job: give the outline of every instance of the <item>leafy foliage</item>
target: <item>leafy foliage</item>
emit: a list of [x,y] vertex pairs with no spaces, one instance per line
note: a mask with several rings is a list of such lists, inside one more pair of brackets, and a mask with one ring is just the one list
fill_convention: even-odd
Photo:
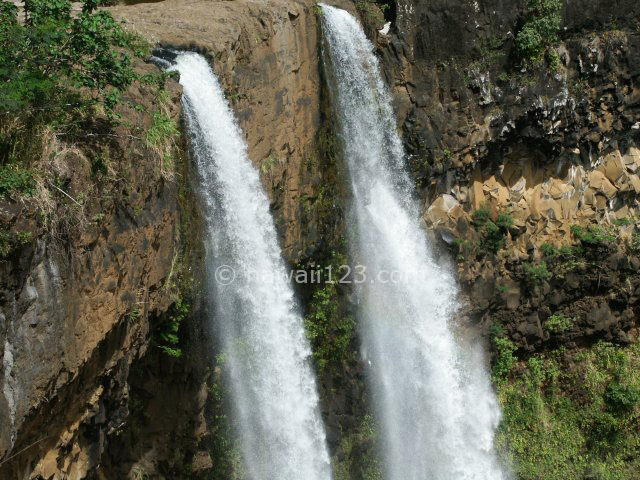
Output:
[[492,370],[492,377],[495,383],[500,383],[506,381],[507,376],[512,369],[517,360],[514,354],[516,347],[508,338],[498,335],[494,335],[492,341],[496,354],[493,361]]
[[178,347],[180,340],[178,333],[182,322],[188,315],[190,307],[188,303],[184,302],[182,299],[178,299],[174,305],[168,321],[164,323],[159,333],[160,344],[159,346],[167,355],[178,358],[182,355],[182,349]]
[[4,229],[0,229],[0,259],[5,259],[16,249],[30,242],[32,238],[31,232],[20,232],[5,231]]
[[373,23],[377,26],[381,26],[384,22],[384,11],[389,8],[389,5],[384,3],[379,3],[374,0],[355,0],[356,8],[365,21]]
[[334,253],[331,262],[332,267],[331,271],[332,275],[331,282],[327,281],[314,292],[309,306],[309,310],[304,320],[306,332],[312,346],[313,358],[317,368],[320,372],[330,366],[335,365],[347,359],[351,356],[350,344],[355,327],[355,321],[352,316],[340,311],[338,291],[339,266],[346,264],[346,259],[342,256]]
[[571,352],[562,349],[532,356],[528,360],[514,363],[504,382],[498,384],[498,392],[503,411],[503,419],[496,439],[499,450],[513,466],[515,477],[521,480],[582,480],[587,477],[605,480],[634,480],[640,468],[640,432],[637,427],[640,415],[640,346],[620,347],[601,341],[590,348]]
[[616,240],[615,236],[604,227],[600,225],[595,225],[591,224],[587,228],[577,225],[572,225],[570,229],[573,236],[577,238],[583,245],[593,247],[601,245],[607,245],[612,243]]
[[540,284],[551,279],[553,274],[548,270],[547,263],[542,261],[537,264],[524,264],[523,269],[525,276],[525,280],[529,286],[535,286]]
[[503,247],[505,243],[507,233],[513,225],[513,219],[509,213],[505,212],[499,212],[495,222],[491,219],[491,213],[488,207],[481,207],[473,212],[472,217],[474,225],[483,235],[482,244],[488,250],[495,253]]
[[574,319],[570,317],[560,314],[554,314],[549,317],[544,323],[544,328],[553,333],[562,333],[569,330],[573,327],[574,323]]
[[[561,12],[563,4],[563,0],[529,0],[528,7],[527,19],[522,28],[517,34],[515,40],[516,51],[519,57],[526,62],[531,63],[536,63],[540,61],[550,45],[554,44],[558,39],[558,33],[561,27],[562,21]],[[557,59],[551,58],[553,64]]]
[[[335,473],[334,478],[337,480],[349,480],[354,478],[358,478],[364,480],[383,480],[383,475],[382,462],[380,461],[374,448],[379,439],[379,435],[378,428],[372,415],[366,415],[360,419],[358,424],[354,426],[353,431],[342,435],[337,454],[334,457],[332,462],[334,466]],[[356,461],[365,454],[366,462],[360,461]],[[364,453],[362,449],[367,449]]]
[[18,165],[12,164],[0,166],[0,198],[15,193],[26,195],[33,195],[35,188],[35,181],[33,172]]
[[120,95],[136,78],[129,55],[123,49],[134,46],[136,52],[142,53],[139,40],[124,31],[108,11],[98,10],[99,0],[84,0],[81,12],[74,16],[71,12],[71,0],[28,0],[25,4],[25,21],[22,25],[17,20],[18,10],[11,2],[0,0],[0,110],[7,112],[17,112],[26,108],[55,110],[66,109],[65,99],[85,103],[79,97],[71,95],[71,89],[81,89],[92,92],[87,104],[102,103],[108,110],[112,110]]

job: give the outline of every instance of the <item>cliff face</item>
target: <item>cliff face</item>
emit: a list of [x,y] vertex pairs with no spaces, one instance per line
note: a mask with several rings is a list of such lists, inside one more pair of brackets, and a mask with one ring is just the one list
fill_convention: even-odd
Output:
[[285,256],[293,263],[317,248],[319,237],[303,235],[301,218],[305,202],[313,201],[318,184],[322,182],[322,172],[314,168],[321,114],[318,23],[313,2],[245,0],[212,2],[203,0],[191,0],[183,2],[146,3],[112,8],[113,13],[131,23],[137,31],[160,46],[195,50],[207,55],[232,104],[239,123],[246,135],[250,157],[261,171],[265,188],[271,199],[278,226],[282,235]]
[[[170,139],[170,168],[167,172],[166,149],[150,144],[146,135],[160,111],[174,122],[180,122],[179,87],[172,81],[168,99],[159,100],[152,88],[130,91],[125,100],[140,104],[138,109],[124,113],[124,126],[111,133],[94,126],[86,142],[69,146],[52,136],[38,165],[44,181],[35,198],[2,200],[3,229],[29,233],[29,240],[15,246],[2,264],[2,379],[0,449],[2,476],[9,478],[117,478],[154,474],[175,478],[212,469],[212,448],[203,417],[206,408],[210,419],[209,432],[218,429],[219,405],[211,399],[205,406],[209,366],[215,364],[207,320],[199,318],[200,298],[196,284],[188,322],[179,329],[184,356],[173,360],[158,349],[159,332],[175,312],[184,292],[176,280],[186,269],[193,273],[185,281],[198,283],[198,265],[185,266],[198,251],[197,216],[189,185],[189,166],[185,164],[184,139]],[[326,139],[319,132],[322,115],[318,46],[318,25],[313,3],[248,1],[216,2],[129,2],[138,4],[111,8],[112,13],[158,46],[195,49],[209,57],[245,131],[251,157],[261,171],[265,188],[270,196],[285,255],[291,263],[307,258],[322,247],[322,226],[314,205],[328,174],[318,144]]]
[[[489,330],[497,326],[522,355],[562,345],[574,349],[604,338],[624,345],[635,340],[640,316],[640,243],[636,229],[640,188],[640,89],[640,40],[637,2],[566,1],[563,7],[557,66],[522,69],[514,55],[514,36],[527,16],[524,0],[397,2],[383,12],[392,23],[389,35],[377,33],[383,22],[378,6],[361,2],[337,5],[362,15],[394,96],[397,115],[425,216],[435,240],[455,258],[465,300],[462,317]],[[182,138],[169,146],[175,166],[168,176],[157,149],[123,126],[114,136],[90,138],[80,145],[67,145],[51,137],[39,168],[49,174],[33,200],[0,200],[0,221],[5,231],[29,232],[0,264],[0,356],[3,360],[0,381],[0,475],[4,478],[138,478],[142,476],[230,478],[219,447],[223,416],[215,388],[222,372],[214,364],[206,319],[202,318],[196,285],[191,312],[181,331],[183,357],[173,360],[158,349],[157,332],[175,314],[182,287],[174,287],[177,269],[198,260],[197,218],[189,190],[189,169]],[[344,196],[339,173],[339,149],[332,133],[329,102],[323,85],[318,18],[313,2],[262,0],[168,0],[113,7],[111,11],[158,46],[194,49],[208,56],[230,99],[270,198],[286,259],[292,264],[326,263],[341,258]],[[366,478],[373,473],[376,432],[368,413],[366,382],[355,329],[337,323],[337,333],[347,337],[333,364],[319,371],[322,408],[338,478]],[[130,91],[131,98],[146,109],[126,119],[148,131],[158,110],[179,121],[179,87],[172,82],[168,101],[160,102],[152,91]],[[340,319],[351,316],[349,288],[341,286],[330,295]],[[313,310],[316,286],[299,288],[305,311]],[[573,319],[569,328],[556,330],[544,326],[557,314]]]
[[160,319],[176,301],[177,293],[173,285],[178,274],[177,263],[186,240],[180,229],[185,214],[178,201],[186,171],[179,139],[166,138],[170,161],[164,161],[158,149],[144,137],[159,114],[169,122],[178,121],[180,92],[174,84],[161,100],[153,87],[138,87],[127,93],[127,101],[138,103],[138,110],[125,112],[125,124],[137,125],[140,130],[124,126],[108,131],[98,123],[87,126],[87,134],[71,145],[53,130],[44,135],[43,150],[32,166],[40,174],[32,197],[6,197],[0,201],[2,229],[22,240],[10,243],[0,263],[0,355],[3,359],[0,404],[0,469],[2,478],[83,478],[100,464],[111,439],[118,437],[127,423],[130,407],[130,367],[158,347],[151,341]]
[[[547,64],[524,68],[516,57],[515,35],[527,17],[526,2],[468,2],[453,6],[445,1],[424,3],[398,2],[397,27],[390,37],[378,35],[377,43],[389,82],[393,88],[412,168],[425,203],[425,221],[459,256],[459,272],[470,296],[468,313],[490,325],[490,317],[502,317],[515,342],[531,351],[550,338],[540,324],[553,313],[564,309],[577,313],[576,330],[566,334],[572,338],[596,335],[625,342],[639,315],[636,290],[639,285],[634,265],[639,261],[632,239],[640,189],[638,142],[639,57],[640,37],[636,28],[640,7],[634,2],[563,2],[560,40],[554,47],[560,63],[552,69]],[[567,272],[544,252],[543,243],[555,248],[580,243],[571,226],[610,231],[615,240],[596,256],[610,260],[601,264],[597,282],[583,267]],[[494,222],[502,212],[511,218],[504,246],[494,255],[481,245],[484,234],[473,212],[487,207]],[[526,265],[545,261],[557,274],[534,287],[526,282]],[[630,284],[626,293],[612,293],[620,284]]]

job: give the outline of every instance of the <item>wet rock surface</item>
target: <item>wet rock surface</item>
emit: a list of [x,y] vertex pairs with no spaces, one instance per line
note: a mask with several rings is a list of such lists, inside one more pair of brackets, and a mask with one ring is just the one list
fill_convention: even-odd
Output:
[[[378,33],[381,25],[363,15],[395,99],[396,112],[427,224],[442,248],[455,258],[465,302],[461,317],[488,330],[498,324],[523,356],[559,345],[578,347],[603,339],[624,345],[636,339],[640,309],[640,255],[633,236],[637,230],[640,188],[640,43],[638,2],[566,1],[557,51],[562,62],[558,69],[538,68],[521,71],[513,57],[513,39],[526,7],[526,1],[400,1],[396,2],[389,34]],[[211,409],[211,351],[200,347],[207,335],[197,307],[182,335],[194,348],[181,361],[165,357],[149,340],[175,300],[164,289],[182,240],[175,240],[182,213],[178,183],[161,181],[154,170],[157,160],[138,141],[117,141],[118,161],[131,166],[125,183],[90,208],[90,216],[105,211],[104,217],[62,240],[38,227],[36,205],[9,201],[0,203],[0,221],[4,228],[33,232],[33,238],[0,264],[0,426],[0,460],[28,448],[0,468],[1,478],[126,478],[147,473],[162,478],[196,478],[215,472],[218,460],[207,445],[215,431]],[[193,49],[207,55],[227,93],[269,196],[287,261],[309,265],[342,248],[344,194],[319,50],[318,22],[313,2],[168,0],[113,7],[112,12],[161,47]],[[376,438],[358,433],[369,407],[364,360],[357,354],[318,377],[330,449],[336,460],[348,464],[352,478],[363,478]],[[75,198],[91,168],[86,152],[71,152],[66,161],[52,166],[65,180],[65,191]],[[487,247],[487,234],[473,213],[484,208],[493,223],[505,212],[513,221],[500,229],[495,249]],[[602,241],[591,242],[576,236],[575,225],[591,235],[590,224]],[[173,83],[171,116],[179,118],[179,91]],[[352,312],[347,288],[339,293],[341,311]],[[304,308],[310,303],[314,288],[299,288]],[[548,322],[556,314],[571,320],[560,329]],[[143,114],[133,121],[148,125],[150,119]],[[355,331],[349,348],[359,351]],[[53,145],[53,151],[68,151],[64,145]],[[338,5],[356,11],[352,2]]]
[[[638,88],[640,35],[637,29],[640,8],[636,3],[565,2],[559,43],[553,46],[562,61],[555,70],[545,64],[523,69],[514,54],[514,37],[524,17],[527,2],[466,2],[453,7],[447,2],[400,2],[397,6],[397,21],[389,36],[377,35],[376,43],[388,81],[392,87],[410,161],[424,207],[424,218],[442,244],[458,257],[458,269],[468,303],[463,314],[487,327],[502,325],[522,351],[533,351],[560,343],[574,346],[601,338],[625,344],[635,336],[640,313],[636,291],[639,278],[637,272],[627,266],[638,260],[633,236],[638,224],[638,117]],[[499,223],[500,213],[510,216],[510,226],[503,230],[504,242],[495,253],[488,248],[486,231],[474,219],[474,211],[486,209],[492,221]],[[576,226],[608,233],[609,237],[600,247],[586,246],[571,230]],[[544,323],[553,314],[565,314],[576,319],[571,330],[554,335],[544,329]],[[539,284],[531,285],[526,270],[543,262],[548,272]],[[544,255],[544,244],[573,253],[563,256]]]

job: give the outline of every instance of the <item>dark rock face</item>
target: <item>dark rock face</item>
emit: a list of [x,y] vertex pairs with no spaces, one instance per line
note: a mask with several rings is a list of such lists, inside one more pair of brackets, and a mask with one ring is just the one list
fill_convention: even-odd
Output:
[[[376,35],[376,43],[386,77],[393,92],[411,167],[426,209],[425,221],[442,232],[443,238],[457,238],[466,245],[478,242],[470,213],[486,204],[495,219],[498,211],[510,212],[515,222],[504,248],[495,255],[472,251],[458,267],[468,300],[464,314],[488,327],[495,322],[503,324],[516,344],[529,352],[559,341],[572,346],[600,338],[624,343],[630,340],[640,314],[637,295],[638,273],[626,267],[635,261],[635,254],[626,248],[629,231],[615,230],[618,242],[605,251],[586,251],[579,266],[568,266],[569,259],[548,261],[552,279],[534,287],[527,286],[523,269],[526,263],[545,260],[539,249],[545,241],[557,246],[577,244],[569,229],[570,225],[595,223],[609,228],[613,220],[637,214],[638,189],[601,182],[601,176],[635,178],[636,165],[613,169],[612,155],[631,159],[640,143],[638,119],[640,34],[637,29],[640,5],[632,1],[610,2],[567,1],[563,8],[563,28],[557,49],[562,65],[553,72],[547,65],[522,71],[514,54],[514,39],[526,13],[526,1],[502,1],[436,2],[397,2],[397,23],[389,36]],[[578,319],[571,331],[549,334],[543,322],[560,311]],[[586,173],[587,183],[573,187],[570,178],[575,168]],[[549,186],[563,184],[562,194],[548,191]],[[587,199],[571,192],[579,192],[589,192]]]
[[[162,359],[155,341],[158,328],[176,300],[176,291],[167,283],[175,281],[176,259],[180,257],[187,239],[180,232],[187,210],[180,205],[180,196],[187,198],[175,176],[161,173],[157,153],[123,126],[69,146],[54,138],[46,142],[41,165],[45,184],[32,198],[0,199],[0,222],[3,230],[21,232],[28,239],[0,260],[0,355],[2,359],[0,383],[0,478],[84,478],[109,465],[108,454],[116,445],[125,445],[121,436],[137,418],[131,417],[131,399],[142,380],[131,373],[133,368],[149,356],[158,362],[146,366],[151,375],[160,375],[168,362],[173,370],[188,372],[191,378],[181,373],[174,383],[180,384],[167,406],[174,404],[174,424],[164,431],[161,423],[144,445],[148,448],[161,448],[170,433],[190,432],[191,441],[183,443],[186,456],[196,436],[199,406],[192,403],[204,381],[204,371],[191,362]],[[145,106],[124,118],[129,123],[148,127],[157,108],[153,92],[132,88],[127,99]],[[178,121],[180,91],[175,84],[170,89],[165,114]],[[172,153],[181,177],[189,173],[178,148]],[[128,472],[121,464],[113,478],[125,478]],[[131,442],[141,449],[140,437],[136,431]],[[98,173],[94,167],[100,160],[106,173]],[[56,177],[57,190],[45,183]],[[162,394],[163,385],[158,380],[157,394]],[[179,411],[194,421],[185,422]]]
[[[514,38],[523,21],[527,0],[398,0],[386,14],[394,20],[389,36],[377,33],[380,26],[364,18],[394,97],[396,112],[427,223],[453,256],[464,253],[457,270],[466,295],[461,315],[487,329],[498,323],[523,355],[559,344],[572,348],[601,338],[622,344],[635,340],[640,316],[640,256],[629,246],[630,227],[615,230],[616,241],[566,256],[544,257],[541,244],[577,245],[569,226],[589,223],[609,228],[612,221],[638,215],[640,184],[640,33],[637,28],[640,8],[638,1],[567,0],[564,5],[558,69],[538,68],[522,72],[514,55]],[[218,428],[205,413],[212,403],[204,381],[210,381],[211,343],[197,304],[181,335],[191,348],[181,360],[167,358],[153,343],[153,335],[176,299],[164,289],[185,239],[178,234],[185,213],[179,182],[161,180],[153,169],[157,159],[140,142],[119,140],[109,147],[118,163],[126,167],[126,181],[96,186],[88,212],[89,224],[60,240],[57,232],[38,231],[37,204],[1,201],[0,222],[4,228],[34,232],[33,239],[0,264],[0,462],[0,477],[124,478],[148,473],[163,478],[198,478],[219,462],[206,445]],[[292,263],[319,264],[342,246],[344,194],[321,69],[314,2],[193,1],[183,2],[128,2],[141,5],[113,9],[155,42],[207,52],[231,100],[270,199],[286,258]],[[330,448],[336,464],[346,465],[351,478],[363,478],[376,448],[375,435],[363,435],[361,426],[370,411],[366,375],[354,331],[349,358],[319,375],[318,382]],[[486,204],[495,220],[497,213],[508,210],[515,219],[499,252],[455,250],[454,237],[478,245],[483,235],[475,225],[471,213]],[[89,144],[82,152],[72,152],[64,165],[47,165],[63,177],[66,191],[76,198],[92,174],[88,152],[105,146]],[[545,261],[549,276],[532,285],[525,268]],[[558,313],[573,319],[570,327],[552,331],[546,322]],[[55,204],[63,217],[75,218],[62,195]],[[340,309],[352,314],[348,290],[339,294]],[[179,91],[173,88],[171,116],[178,119]],[[312,300],[313,289],[300,288],[303,308]],[[150,116],[143,114],[131,121],[148,125]],[[147,92],[132,93],[148,104]]]

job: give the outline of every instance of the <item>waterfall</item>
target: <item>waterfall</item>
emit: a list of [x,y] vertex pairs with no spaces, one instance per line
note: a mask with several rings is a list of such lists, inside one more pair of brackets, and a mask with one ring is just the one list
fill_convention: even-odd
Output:
[[208,286],[217,334],[221,336],[227,358],[235,417],[248,476],[255,480],[331,480],[330,465],[325,436],[318,408],[318,397],[310,361],[310,350],[291,286],[287,279],[267,196],[262,190],[258,174],[248,157],[246,144],[216,78],[204,58],[194,53],[183,52],[176,55],[170,68],[178,71],[183,89],[183,105],[193,159],[197,168],[199,197],[206,229],[205,238]]
[[322,4],[323,47],[331,92],[352,195],[349,228],[352,259],[367,268],[367,281],[356,285],[359,321],[364,350],[370,364],[377,414],[381,424],[387,479],[394,480],[497,480],[505,478],[499,467],[493,447],[493,438],[500,416],[479,342],[467,341],[454,332],[453,323],[457,306],[457,290],[453,277],[446,267],[438,262],[419,223],[419,212],[404,164],[404,151],[397,132],[390,97],[383,82],[373,48],[356,19],[346,11]]

